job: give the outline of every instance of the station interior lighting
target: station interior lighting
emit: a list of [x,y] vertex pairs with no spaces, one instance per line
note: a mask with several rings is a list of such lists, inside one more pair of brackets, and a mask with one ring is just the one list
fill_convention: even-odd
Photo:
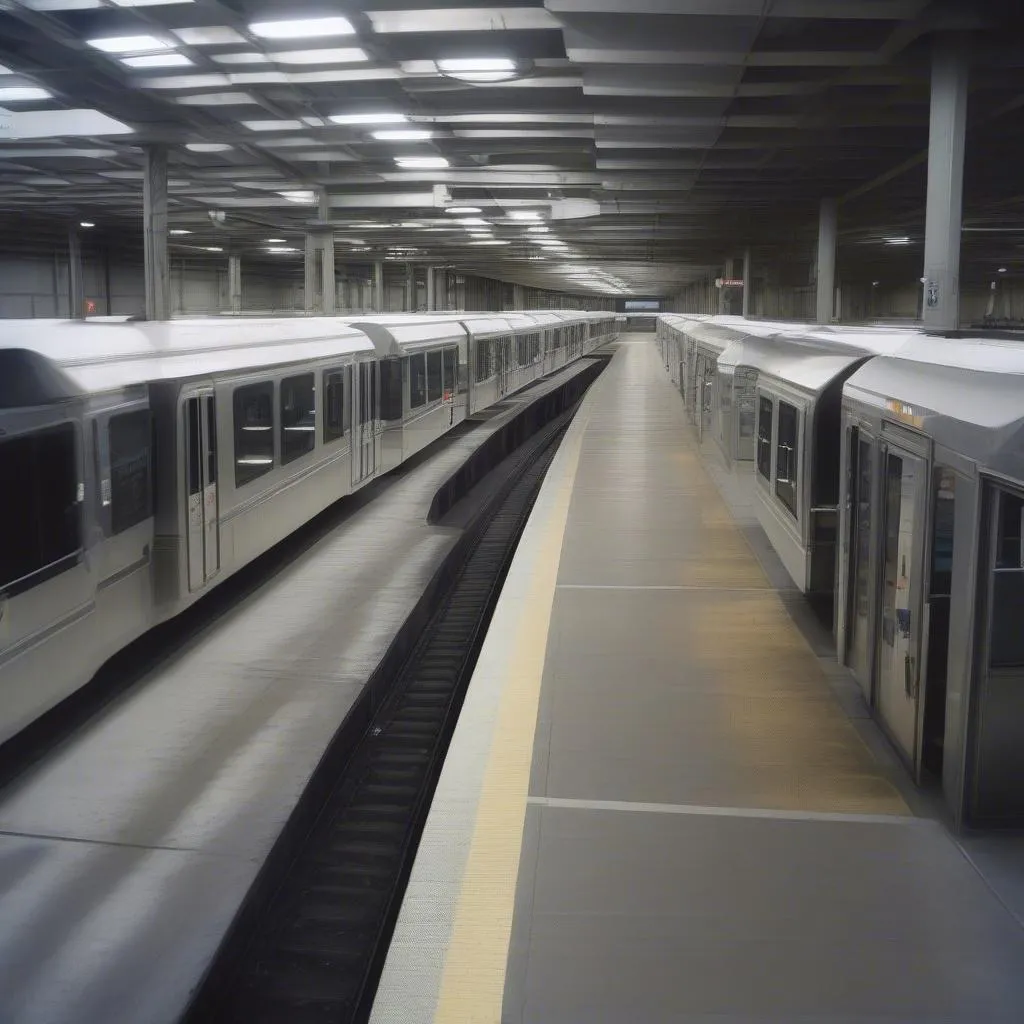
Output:
[[332,17],[304,18],[250,23],[249,29],[252,34],[262,38],[273,39],[288,39],[351,35],[355,33],[353,25],[347,18],[336,16]]

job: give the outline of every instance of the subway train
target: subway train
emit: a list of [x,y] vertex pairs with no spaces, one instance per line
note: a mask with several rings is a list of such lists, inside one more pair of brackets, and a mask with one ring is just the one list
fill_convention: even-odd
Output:
[[0,742],[5,741],[89,680],[104,661],[147,630],[178,613],[334,502],[406,460],[466,418],[614,338],[622,320],[612,313],[548,312],[541,313],[380,315],[355,318],[206,318],[151,322],[0,321],[0,478],[3,482],[3,546],[0,550]]
[[830,327],[665,314],[659,318],[657,346],[697,431],[712,439],[731,473],[748,481],[759,522],[796,586],[808,595],[830,599],[838,659],[851,670],[878,721],[918,782],[939,779],[957,822],[989,825],[1024,818],[1024,523],[1024,341],[1009,338],[933,336],[905,327]]

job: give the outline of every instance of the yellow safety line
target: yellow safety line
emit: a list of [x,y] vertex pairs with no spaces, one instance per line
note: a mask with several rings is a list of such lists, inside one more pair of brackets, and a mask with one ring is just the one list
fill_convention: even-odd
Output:
[[589,417],[586,405],[580,411],[588,417],[564,439],[565,463],[534,560],[529,588],[521,603],[512,657],[506,665],[493,743],[484,776],[472,839],[442,977],[434,1020],[440,1024],[496,1024],[500,1021],[507,959],[530,777],[533,743],[551,614],[562,545],[583,437]]

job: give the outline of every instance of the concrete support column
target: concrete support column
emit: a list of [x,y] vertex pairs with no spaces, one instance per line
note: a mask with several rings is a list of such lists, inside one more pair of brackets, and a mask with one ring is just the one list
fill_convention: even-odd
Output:
[[143,196],[144,236],[145,313],[148,320],[167,320],[170,315],[170,274],[167,243],[168,235],[168,155],[166,146],[152,145],[145,148],[144,191]]
[[85,302],[83,272],[80,239],[77,227],[70,227],[68,234],[68,248],[69,252],[68,263],[69,315],[71,319],[85,319]]
[[336,311],[336,292],[333,229],[314,229],[307,232],[305,242],[305,311],[333,316]]
[[821,324],[831,323],[834,309],[835,281],[837,238],[837,204],[834,198],[826,198],[821,200],[819,216],[819,226],[817,256],[817,272],[816,321]]
[[751,251],[748,246],[744,251],[742,269],[743,286],[742,291],[742,307],[741,311],[744,318],[749,316],[750,312],[752,289],[752,266]]
[[428,266],[426,268],[426,307],[428,312],[432,312],[437,308],[436,299],[436,268]]
[[519,284],[513,284],[513,310],[523,310],[526,308],[525,299],[525,287]]
[[232,254],[228,258],[228,295],[230,312],[239,313],[242,309],[241,256]]
[[416,310],[416,284],[415,265],[408,261],[405,266],[405,284],[403,308],[406,312],[411,312]]
[[937,40],[932,58],[924,261],[924,290],[922,319],[927,327],[938,330],[956,330],[959,325],[959,273],[964,159],[969,69],[966,57],[952,40]]
[[384,266],[383,262],[379,261],[374,263],[373,270],[373,308],[375,312],[384,312]]

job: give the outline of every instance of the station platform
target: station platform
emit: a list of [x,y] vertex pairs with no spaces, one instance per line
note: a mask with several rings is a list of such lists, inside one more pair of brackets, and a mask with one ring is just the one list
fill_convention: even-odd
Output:
[[[413,463],[374,482],[313,532],[306,545],[246,584],[227,607],[195,606],[211,617],[145,677],[104,706],[83,726],[0,792],[0,1022],[12,1024],[171,1024],[181,1019],[269,853],[338,729],[365,727],[368,682],[410,621],[435,580],[472,519],[477,492],[451,484],[460,473],[479,480],[503,453],[479,455],[532,414],[531,408],[588,372],[583,360],[508,398],[449,435]],[[435,524],[427,520],[440,494],[463,502]],[[217,604],[237,580],[229,580],[203,600]]]
[[768,550],[735,518],[700,450],[649,334],[623,337],[607,370],[590,389],[552,464],[517,552],[479,658],[422,838],[374,1005],[372,1024],[530,1024],[852,1022],[1015,1021],[1024,1020],[1024,907],[1020,840],[959,842],[916,795],[890,749],[844,695],[838,667],[807,641]]

